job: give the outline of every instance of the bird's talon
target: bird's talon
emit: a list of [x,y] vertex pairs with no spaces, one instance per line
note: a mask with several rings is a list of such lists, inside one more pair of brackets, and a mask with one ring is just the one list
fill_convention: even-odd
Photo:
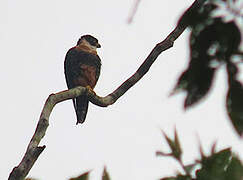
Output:
[[96,95],[96,94],[92,88],[88,85],[88,86],[85,87],[90,91],[95,95]]

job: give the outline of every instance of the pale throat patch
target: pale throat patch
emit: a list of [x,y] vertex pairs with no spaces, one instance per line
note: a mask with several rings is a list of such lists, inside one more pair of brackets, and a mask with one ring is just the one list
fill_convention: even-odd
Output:
[[96,52],[97,47],[95,46],[90,45],[90,43],[84,39],[83,38],[80,44],[75,47],[79,50],[85,51],[96,55],[97,55],[97,50]]

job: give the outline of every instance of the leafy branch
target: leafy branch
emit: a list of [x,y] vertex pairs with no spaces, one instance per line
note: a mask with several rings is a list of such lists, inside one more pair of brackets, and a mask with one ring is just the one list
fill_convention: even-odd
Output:
[[159,180],[214,180],[218,179],[223,180],[243,180],[243,166],[241,162],[237,156],[233,153],[230,148],[226,148],[217,152],[216,149],[216,143],[214,143],[211,149],[211,155],[205,155],[200,144],[200,148],[199,146],[200,152],[200,159],[189,165],[185,165],[182,160],[182,150],[176,130],[175,131],[174,140],[170,138],[164,133],[163,134],[170,148],[171,153],[167,153],[159,151],[155,154],[158,156],[168,156],[173,158],[180,164],[184,171],[183,173],[179,173],[175,176],[163,178]]

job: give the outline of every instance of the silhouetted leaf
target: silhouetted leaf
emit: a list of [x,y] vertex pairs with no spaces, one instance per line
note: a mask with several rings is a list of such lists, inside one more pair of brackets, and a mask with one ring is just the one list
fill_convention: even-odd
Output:
[[[198,102],[207,94],[211,87],[213,78],[214,76],[215,69],[207,67],[203,67],[200,69],[196,69],[194,68],[193,72],[190,76],[190,80],[188,84],[187,91],[187,96],[184,103],[184,107],[186,108]],[[196,71],[197,70],[199,71]]]
[[191,58],[198,58],[203,61],[205,56],[210,56],[209,60],[210,58],[212,61],[212,59],[220,61],[229,61],[231,56],[238,51],[241,40],[241,34],[239,29],[236,24],[232,21],[227,23],[223,22],[221,18],[211,18],[212,23],[206,24],[199,30],[197,29],[193,29],[190,38],[190,42]]
[[167,156],[169,156],[167,155],[172,156],[178,160],[181,161],[182,149],[181,149],[178,137],[176,130],[175,131],[175,140],[173,140],[170,138],[163,132],[163,134],[172,152],[167,154],[162,152],[157,152],[156,154],[158,155]]
[[182,151],[181,148],[178,135],[176,129],[174,130],[174,134],[175,140],[174,141],[175,145],[177,148],[178,149],[181,151]]
[[197,178],[197,180],[224,180],[226,173],[225,169],[227,168],[230,162],[232,156],[231,151],[228,147],[227,149],[221,150],[220,152],[214,153],[210,156],[206,157],[203,157],[201,161],[201,169],[197,170],[196,174]]
[[177,84],[172,93],[173,94],[179,91],[179,90],[183,90],[187,92],[187,95],[184,103],[184,107],[186,108],[193,105],[198,102],[204,97],[206,96],[211,87],[214,75],[215,69],[208,66],[206,61],[201,63],[199,59],[193,59],[188,69],[184,72],[183,72],[178,81]]
[[103,180],[110,180],[109,174],[108,173],[106,169],[106,167],[105,167],[103,172],[102,179]]
[[174,135],[175,139],[174,140],[175,148],[175,152],[173,153],[175,157],[177,157],[178,160],[181,160],[182,150],[179,139],[176,129],[174,131]]
[[211,154],[217,153],[216,152],[216,148],[217,142],[215,141],[212,146],[211,150]]
[[238,158],[237,157],[233,157],[228,167],[226,173],[227,171],[226,176],[226,180],[242,180],[243,178],[243,168],[242,164]]
[[231,80],[229,89],[228,90],[226,102],[227,107],[227,111],[233,125],[238,134],[241,136],[243,135],[243,87],[241,83],[239,81],[235,80]]
[[88,172],[84,173],[77,177],[69,179],[72,180],[88,180],[89,178],[89,173],[91,172]]

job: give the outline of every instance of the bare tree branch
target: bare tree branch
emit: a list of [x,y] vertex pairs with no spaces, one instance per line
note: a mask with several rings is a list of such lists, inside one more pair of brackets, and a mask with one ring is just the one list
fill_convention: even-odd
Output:
[[157,44],[136,72],[112,93],[104,97],[98,97],[95,93],[84,87],[77,87],[72,89],[49,95],[46,101],[42,111],[34,134],[28,146],[25,154],[22,160],[18,166],[13,169],[9,176],[9,180],[23,180],[27,175],[37,159],[41,153],[45,148],[45,146],[38,146],[41,140],[44,136],[46,131],[49,124],[49,118],[52,111],[55,105],[66,100],[72,99],[77,97],[81,95],[88,95],[89,101],[98,106],[105,107],[114,103],[129,89],[134,85],[147,73],[151,66],[160,54],[164,51],[172,47],[174,42],[183,32],[187,26],[185,18],[187,18],[191,11],[197,10],[206,0],[196,0],[180,19],[175,29],[167,36],[165,40]]

